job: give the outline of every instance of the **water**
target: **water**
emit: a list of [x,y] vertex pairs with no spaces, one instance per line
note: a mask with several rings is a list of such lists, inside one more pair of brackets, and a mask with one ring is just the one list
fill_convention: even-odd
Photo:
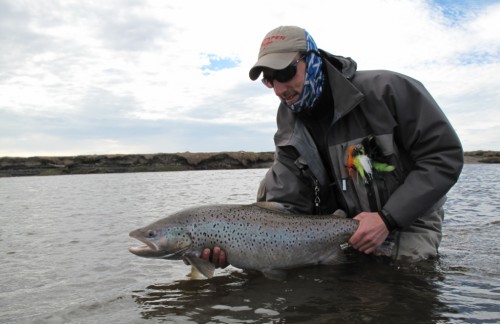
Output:
[[390,264],[361,256],[352,256],[352,263],[329,267],[315,267],[291,271],[286,282],[268,280],[258,274],[245,272],[231,267],[216,272],[212,280],[192,281],[185,277],[189,269],[182,262],[139,258],[128,252],[127,247],[138,244],[128,236],[128,232],[185,207],[216,203],[250,203],[254,201],[256,189],[266,170],[201,171],[72,176],[0,178],[0,323],[333,323],[337,322],[366,323],[498,323],[500,319],[500,250],[498,242],[500,219],[500,165],[466,165],[459,182],[449,194],[443,241],[439,260],[413,265]]

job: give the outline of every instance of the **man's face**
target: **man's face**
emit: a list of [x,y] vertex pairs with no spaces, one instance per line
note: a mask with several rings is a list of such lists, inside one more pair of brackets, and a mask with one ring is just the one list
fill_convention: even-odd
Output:
[[[281,82],[275,79],[272,81],[271,86],[274,90],[275,94],[284,102],[289,105],[296,103],[299,99],[303,89],[305,80],[306,67],[306,63],[304,59],[300,59],[296,66],[296,73],[289,81]],[[264,79],[267,75],[271,76],[274,75],[275,71],[270,69],[263,69]]]

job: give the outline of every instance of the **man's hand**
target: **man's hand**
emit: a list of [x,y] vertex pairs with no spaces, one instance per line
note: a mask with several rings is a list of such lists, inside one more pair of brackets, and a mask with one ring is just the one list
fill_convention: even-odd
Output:
[[218,246],[215,246],[212,252],[209,248],[204,249],[200,257],[203,259],[212,263],[217,267],[215,268],[224,268],[228,266],[228,265],[225,252]]
[[353,218],[360,222],[358,228],[349,241],[350,245],[357,250],[366,254],[371,254],[383,243],[389,234],[389,232],[384,222],[378,213],[374,212],[362,212]]

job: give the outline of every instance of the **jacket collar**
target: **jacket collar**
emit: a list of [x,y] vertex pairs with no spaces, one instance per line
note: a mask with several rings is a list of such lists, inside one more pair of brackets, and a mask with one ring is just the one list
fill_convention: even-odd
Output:
[[[357,106],[363,100],[364,96],[350,81],[354,76],[356,69],[356,62],[350,58],[332,55],[320,49],[321,55],[326,68],[327,77],[334,103],[334,115],[332,125]],[[279,146],[286,145],[297,145],[297,141],[309,140],[309,136],[303,136],[307,132],[301,120],[297,118],[297,114],[289,110],[285,104],[280,104],[278,111],[277,119],[278,129],[275,135],[275,144]]]
[[356,69],[356,62],[350,58],[346,58],[339,56],[335,56],[324,51],[320,50],[325,64],[334,104],[334,116],[332,124],[336,123],[341,118],[362,102],[364,95],[349,81],[354,77]]

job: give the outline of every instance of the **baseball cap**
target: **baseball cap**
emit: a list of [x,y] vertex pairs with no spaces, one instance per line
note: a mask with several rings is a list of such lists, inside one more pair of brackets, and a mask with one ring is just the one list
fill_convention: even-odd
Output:
[[299,52],[307,50],[306,32],[303,28],[292,26],[281,26],[270,31],[264,38],[261,45],[258,57],[258,60],[250,70],[249,73],[250,80],[256,80],[259,76],[263,68],[268,68],[276,70],[282,70],[292,63]]

